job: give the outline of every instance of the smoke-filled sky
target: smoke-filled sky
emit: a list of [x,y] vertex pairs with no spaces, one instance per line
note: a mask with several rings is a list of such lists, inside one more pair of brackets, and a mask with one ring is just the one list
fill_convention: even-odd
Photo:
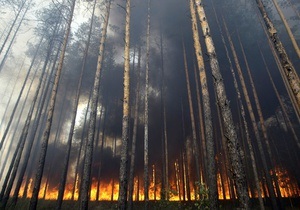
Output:
[[[150,60],[149,133],[149,164],[161,167],[162,157],[163,111],[163,100],[165,102],[170,171],[173,170],[174,161],[180,157],[185,142],[192,137],[192,132],[184,68],[182,42],[186,47],[187,57],[198,138],[199,142],[199,125],[195,79],[199,80],[199,75],[195,78],[194,69],[195,57],[192,34],[189,0],[151,0],[150,45]],[[223,22],[224,18],[235,46],[253,107],[255,104],[238,36],[240,37],[253,78],[276,159],[278,164],[285,165],[287,170],[299,179],[299,168],[295,167],[296,162],[294,158],[299,158],[299,148],[295,147],[295,143],[290,132],[282,121],[282,114],[278,100],[267,73],[260,51],[264,54],[266,62],[280,95],[289,111],[289,116],[294,126],[298,136],[300,136],[300,127],[282,80],[261,24],[260,15],[255,1],[237,0],[204,0],[203,4],[209,24],[226,90],[234,120],[242,144],[240,113],[237,103],[237,95],[234,88],[233,81],[217,21],[220,23],[232,63],[234,63],[226,35]],[[101,179],[118,177],[119,160],[122,126],[123,70],[125,12],[124,8],[125,0],[115,0],[112,4],[105,53],[104,63],[101,75],[97,127],[99,136],[96,140],[93,162],[93,177],[97,177],[99,165],[102,165]],[[72,26],[72,34],[70,38],[59,87],[44,174],[44,178],[50,174],[49,182],[56,186],[59,180],[65,149],[65,145],[70,126],[71,112],[73,105],[82,63],[82,59],[92,8],[92,2],[78,1]],[[29,11],[3,68],[0,72],[0,113],[1,125],[0,136],[2,136],[13,108],[33,56],[33,50],[26,52],[29,48],[35,49],[39,39],[34,28],[40,23],[35,13],[48,5],[36,1],[37,7]],[[133,0],[131,20],[131,113],[133,113],[137,86],[138,73],[137,69],[138,49],[141,48],[140,91],[137,142],[137,173],[142,177],[143,161],[143,140],[145,68],[146,56],[147,0]],[[73,144],[69,174],[69,181],[74,178],[75,168],[81,139],[86,139],[87,122],[84,128],[84,116],[95,74],[100,33],[100,24],[105,11],[102,6],[97,12],[90,48],[84,73]],[[46,54],[44,49],[33,68],[38,69],[36,78],[32,71],[19,105],[3,150],[1,150],[1,170],[6,169],[15,148],[34,94],[38,79]],[[296,70],[299,75],[300,61],[271,0],[264,0],[269,16],[274,22],[281,40]],[[211,73],[203,35],[200,33],[202,47],[208,81],[212,112],[215,144],[220,145],[220,127]],[[290,4],[283,0],[278,1],[299,44],[300,42],[299,18]],[[8,30],[13,20],[13,9],[1,5],[0,21],[1,45],[4,41]],[[38,158],[40,137],[36,137],[30,160],[31,171],[27,171],[28,177],[34,170]],[[247,111],[246,111],[251,138],[256,141]],[[290,1],[299,12],[300,4],[296,0]],[[130,133],[132,136],[133,115],[130,121]],[[20,115],[21,105],[26,102],[22,115]],[[259,123],[258,115],[255,107],[255,115]],[[32,79],[34,85],[28,90]],[[40,123],[40,129],[43,130],[44,123]],[[28,100],[24,99],[29,90]],[[291,158],[285,158],[288,152]],[[99,150],[104,143],[103,151]],[[4,53],[0,54],[1,61]],[[21,121],[17,121],[19,114]],[[221,149],[216,147],[217,152]]]

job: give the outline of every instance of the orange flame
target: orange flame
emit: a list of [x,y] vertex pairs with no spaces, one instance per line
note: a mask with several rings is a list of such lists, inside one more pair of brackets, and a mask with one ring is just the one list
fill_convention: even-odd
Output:
[[[118,201],[119,184],[116,180],[112,179],[108,182],[99,181],[93,177],[91,186],[90,197],[91,200],[108,201]],[[276,167],[271,173],[271,175],[276,174],[280,191],[282,197],[296,197],[300,195],[300,190],[295,179],[290,176],[287,170],[281,167]],[[169,193],[171,201],[187,200],[187,194],[184,198],[184,192],[188,188],[183,184],[186,182],[186,178],[181,174],[179,164],[180,163],[176,162],[174,164],[176,173],[170,181],[169,187],[170,185]],[[217,177],[218,199],[231,199],[229,178],[225,174],[218,173]],[[157,180],[154,164],[152,167],[152,175],[149,181],[149,200],[160,200],[161,189],[161,185]],[[58,186],[50,188],[49,183],[43,182],[39,192],[39,199],[56,200],[58,195]],[[64,193],[64,200],[72,200],[70,199],[78,200],[79,192],[79,177],[74,184],[67,184]],[[134,179],[134,186],[133,201],[144,201],[144,192],[143,185],[137,176]],[[197,199],[198,194],[198,190],[191,180],[189,184],[190,188],[191,201]],[[27,189],[27,198],[32,197],[32,187],[33,179],[30,179]],[[249,197],[258,197],[257,191],[249,189]],[[23,196],[25,188],[23,184],[19,196]],[[261,189],[263,189],[265,183],[260,182]],[[269,196],[263,193],[266,193],[262,190],[262,197]],[[233,186],[233,194],[236,195],[236,190]]]

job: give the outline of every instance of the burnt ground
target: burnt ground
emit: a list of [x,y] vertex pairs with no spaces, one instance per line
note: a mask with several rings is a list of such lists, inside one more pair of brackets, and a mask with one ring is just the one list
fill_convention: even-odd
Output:
[[[200,202],[190,201],[149,201],[149,210],[176,210],[178,209],[183,210],[187,210],[208,209],[210,208],[200,207],[199,208]],[[89,210],[113,210],[117,209],[117,202],[105,201],[91,201],[89,205]],[[284,206],[286,210],[300,210],[300,198],[284,198],[281,202]],[[56,201],[52,200],[39,200],[38,205],[38,210],[51,210],[55,209]],[[220,200],[219,203],[220,210],[231,210],[237,207],[233,201],[227,200]],[[76,201],[70,201],[68,200],[63,202],[62,210],[72,210],[79,209],[79,203]],[[28,209],[29,199],[20,200],[16,206],[15,210],[19,210]],[[258,203],[258,199],[251,199],[250,202],[251,209],[255,210],[259,210]],[[134,202],[133,206],[133,210],[137,210],[144,209],[144,202]],[[264,200],[265,204],[266,210],[272,210],[271,205],[269,200]],[[8,210],[13,209],[11,208],[7,208]]]

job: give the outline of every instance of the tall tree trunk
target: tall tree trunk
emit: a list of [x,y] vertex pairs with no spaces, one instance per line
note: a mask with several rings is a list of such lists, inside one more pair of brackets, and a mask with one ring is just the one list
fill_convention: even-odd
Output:
[[[53,75],[54,71],[54,64],[51,70],[50,68],[50,76],[48,80],[41,77],[40,80],[48,81],[43,84],[44,87],[40,90],[41,87],[38,88],[40,89],[36,89],[36,94],[40,95],[40,101],[37,107],[37,109],[33,125],[32,126],[31,134],[30,134],[26,151],[23,158],[22,166],[19,172],[19,177],[16,183],[16,185],[12,199],[12,206],[16,205],[20,188],[23,180],[30,156],[35,137],[37,133],[38,127],[40,123],[43,107],[48,107],[45,104],[47,98],[47,93],[50,88],[51,82],[51,75]],[[49,49],[48,49],[43,68],[42,72],[46,71],[49,60],[49,58],[53,49],[53,39],[49,42]],[[55,31],[54,29],[52,38],[54,37]],[[55,60],[56,61],[58,55],[58,51]]]
[[[59,110],[60,110],[59,114],[58,125],[56,129],[55,130],[55,135],[53,143],[52,143],[54,150],[54,152],[57,148],[58,141],[61,134],[62,128],[62,119],[66,118],[65,117],[66,112],[62,112],[65,111],[65,107],[64,107],[66,99],[67,89],[64,90],[63,100],[62,104]],[[43,196],[43,199],[46,199],[47,193],[48,190],[49,192],[49,187],[51,182],[51,178],[53,175],[53,168],[55,163],[54,162],[54,158],[50,161],[49,165],[48,170],[45,174],[45,175],[47,174]],[[65,86],[68,87],[68,84]]]
[[[232,172],[232,176],[235,182],[239,205],[241,209],[249,209],[249,198],[246,186],[246,178],[238,145],[237,135],[236,131],[232,117],[232,113],[229,107],[229,102],[226,95],[224,83],[221,75],[213,41],[210,35],[210,31],[209,27],[202,2],[198,0],[197,5],[197,10],[199,17],[203,34],[204,34],[205,42],[207,48],[208,54],[210,60],[210,64],[214,81],[214,86],[217,97],[217,101],[220,108],[224,124],[225,133],[227,141],[227,146]],[[212,204],[212,208],[216,208],[215,193],[216,188],[210,189],[210,197]]]
[[106,9],[104,19],[104,24],[101,30],[101,35],[97,65],[93,89],[91,104],[90,118],[90,122],[88,132],[87,146],[85,155],[84,164],[83,176],[81,189],[80,194],[81,201],[80,202],[80,210],[84,210],[88,208],[89,195],[91,180],[91,169],[93,153],[94,141],[95,129],[97,109],[97,104],[99,95],[100,77],[102,68],[102,64],[104,55],[104,48],[105,44],[108,25],[108,20],[109,20],[111,0],[107,0],[106,3]]
[[89,29],[88,38],[86,42],[86,43],[82,65],[79,79],[75,97],[73,106],[71,124],[68,137],[67,144],[67,150],[64,161],[63,170],[62,174],[61,175],[58,193],[57,203],[56,210],[60,210],[61,208],[64,195],[64,192],[67,179],[67,175],[69,164],[70,155],[71,151],[75,125],[77,114],[77,110],[79,102],[80,95],[82,83],[83,75],[86,65],[86,61],[89,49],[91,35],[96,5],[96,0],[94,0],[94,2],[91,20]]
[[128,209],[131,210],[132,208],[133,197],[134,185],[135,158],[136,150],[137,131],[138,123],[139,100],[140,94],[140,90],[139,92],[140,86],[140,79],[141,59],[141,48],[139,48],[138,53],[138,66],[137,75],[138,73],[137,83],[136,92],[134,112],[134,118],[133,133],[131,151],[130,167],[129,178],[129,187],[128,194],[129,192],[128,199]]
[[17,174],[17,170],[19,169],[19,166],[23,152],[29,130],[30,125],[32,121],[32,117],[34,112],[35,105],[38,97],[45,72],[45,68],[41,76],[37,87],[36,92],[32,101],[30,109],[27,115],[27,116],[24,127],[23,127],[21,135],[18,141],[20,143],[19,144],[15,152],[16,156],[15,160],[11,162],[11,166],[13,166],[10,176],[10,179],[5,193],[2,202],[2,208],[5,209],[12,188]]
[[296,40],[286,19],[284,15],[277,2],[277,0],[272,0],[273,3],[283,23],[290,38],[293,46],[299,58],[300,58],[300,50]]
[[[296,117],[297,115],[298,122],[300,122],[300,106],[297,105],[297,102],[295,97],[292,91],[287,78],[285,75],[285,72],[282,66],[278,55],[275,51],[275,48],[270,39],[268,39],[268,43],[271,50],[277,66],[282,78],[288,94],[291,101],[293,107],[295,111]],[[265,25],[263,25],[261,16],[259,19],[265,34],[268,36],[268,33]]]
[[[4,181],[3,181],[1,189],[0,198],[1,203],[4,195],[6,190],[9,179],[11,175],[12,169],[13,171],[13,166],[18,153],[21,142],[22,141],[18,141],[17,144],[16,148],[10,162],[9,167],[7,170]],[[2,176],[5,170],[5,165],[4,163],[1,172],[1,176],[0,181],[2,178]],[[13,142],[12,140],[9,146],[8,151],[13,151],[12,150]],[[9,155],[9,152],[7,152],[6,156],[4,160],[7,160]],[[14,138],[17,130],[18,129],[15,129],[13,136]],[[22,113],[20,113],[19,120],[22,115]],[[23,105],[24,107],[24,104]]]
[[156,198],[157,187],[156,186],[157,183],[156,182],[156,169],[155,165],[152,166],[153,180],[154,194],[154,201],[158,200]]
[[[73,185],[72,196],[71,200],[74,200],[75,198],[75,194],[78,189],[79,183],[79,177],[80,171],[83,171],[80,168],[80,160],[82,151],[84,151],[83,147],[84,148],[85,148],[84,143],[86,142],[84,136],[84,131],[87,126],[88,117],[90,104],[92,96],[92,91],[90,91],[90,96],[89,94],[88,102],[86,110],[84,117],[83,129],[80,140],[81,139],[77,157],[75,173]],[[82,183],[81,181],[80,184]]]
[[66,30],[61,53],[59,63],[56,71],[54,83],[52,90],[49,109],[48,108],[46,126],[43,133],[42,141],[42,145],[40,153],[39,161],[35,179],[32,197],[30,201],[30,204],[29,209],[31,210],[35,210],[37,206],[38,196],[40,186],[42,178],[46,156],[51,127],[52,125],[53,116],[58,87],[61,74],[65,55],[65,53],[70,32],[74,9],[76,0],[73,0],[72,3],[70,16],[68,20],[68,25]]
[[178,159],[176,159],[174,165],[175,177],[176,193],[178,197],[179,201],[181,201],[180,185],[179,172],[178,163]]
[[124,88],[123,103],[123,108],[122,131],[122,136],[121,155],[120,166],[119,189],[119,193],[118,210],[126,210],[127,206],[127,189],[128,185],[127,180],[127,168],[128,156],[129,124],[129,119],[130,115],[129,111],[130,99],[130,28],[131,4],[131,0],[126,0],[126,7],[125,30],[125,36],[124,59],[124,77],[123,84]]
[[[34,80],[32,78],[32,80],[29,87],[26,95],[25,100],[23,103],[21,110],[17,119],[17,123],[16,128],[18,128],[22,117],[23,117],[22,114],[24,113],[25,105],[27,105],[27,101],[29,97],[28,98]],[[3,147],[5,151],[8,151],[5,156],[4,159],[4,160],[8,160],[9,154],[10,156],[12,149],[13,151],[12,147],[14,143],[14,141],[10,141],[8,148]],[[0,175],[0,181],[3,176],[4,171],[6,164],[3,164],[1,168]],[[15,129],[14,131],[11,139],[15,139],[18,129]],[[3,198],[4,192],[3,190],[0,195],[0,200]],[[4,155],[2,152],[1,155],[0,161],[1,161]],[[5,185],[5,180],[2,184],[2,189]],[[12,163],[13,163],[15,158],[12,158],[11,164]],[[35,78],[36,74],[37,70],[36,69],[34,76]],[[12,173],[8,171],[7,174],[8,174]],[[16,151],[17,149],[19,147],[16,147]]]
[[[186,187],[186,176],[185,163],[184,159],[185,160],[184,156],[185,154],[185,149],[181,149],[181,161],[182,165],[181,163],[182,172],[183,194],[183,200],[186,201],[187,194]],[[182,100],[181,101],[181,106],[182,122],[182,139],[184,140],[183,142],[183,146],[185,143],[185,131],[184,114],[184,110]]]
[[[230,161],[228,154],[228,151],[226,147],[226,140],[224,132],[224,128],[221,117],[220,108],[218,107],[216,107],[217,111],[218,121],[220,130],[221,138],[221,142],[220,151],[224,156],[223,155],[224,159],[223,160],[225,164],[224,165],[225,171],[224,169],[226,179],[229,180],[229,186],[230,194],[233,195],[234,195],[234,181],[232,178],[232,174],[230,174],[230,165],[229,161]],[[220,168],[220,175],[221,179],[223,178],[223,174],[221,174],[222,170]],[[235,201],[235,196],[231,196],[232,200]],[[217,97],[215,92],[215,99],[217,102]],[[218,149],[218,144],[216,141],[216,143]],[[216,135],[217,137],[217,133],[215,131]],[[224,183],[223,181],[220,182]]]
[[148,114],[149,110],[149,106],[148,102],[149,98],[149,64],[150,60],[149,56],[150,50],[150,4],[151,0],[148,0],[148,6],[147,27],[147,31],[146,52],[146,68],[145,95],[145,100],[144,121],[144,192],[145,210],[149,209],[148,208],[149,198],[149,159],[148,155],[149,135],[148,130],[149,124],[148,122],[149,118]]
[[213,136],[212,121],[210,104],[209,93],[207,84],[207,80],[202,53],[199,36],[197,22],[196,13],[194,5],[194,0],[190,0],[190,8],[192,24],[193,37],[194,43],[195,53],[197,61],[199,72],[200,81],[202,93],[203,103],[204,118],[205,130],[206,141],[207,159],[207,172],[208,184],[210,195],[210,204],[212,209],[217,209],[217,190],[216,179],[215,160],[214,143]]
[[183,153],[183,169],[185,184],[184,189],[186,193],[185,192],[187,199],[187,201],[190,201],[191,199],[190,184],[189,173],[187,160],[186,153],[186,148],[185,151]]
[[203,118],[203,114],[201,102],[200,97],[199,83],[197,73],[197,69],[195,63],[194,64],[194,75],[196,87],[197,103],[199,119],[199,129],[200,143],[201,145],[200,150],[202,155],[200,158],[202,157],[201,162],[202,162],[202,166],[200,170],[202,181],[201,179],[201,183],[206,183],[207,177],[206,178],[207,159],[206,145],[205,132]]
[[[244,59],[246,66],[247,71],[251,86],[254,97],[254,99],[258,114],[262,132],[263,133],[263,137],[265,141],[268,154],[273,168],[277,165],[275,161],[274,156],[272,153],[272,152],[266,127],[265,126],[265,122],[263,116],[261,107],[259,101],[258,97],[254,83],[249,65],[247,59],[239,34],[238,33],[238,38],[241,48]],[[273,173],[273,182],[275,186],[277,194],[276,192],[276,194],[280,202],[281,202],[281,196],[280,190],[279,188],[278,179],[276,173]],[[283,205],[280,203],[281,207]]]
[[290,87],[296,100],[297,105],[296,105],[299,109],[300,105],[300,81],[296,71],[293,66],[293,65],[289,59],[284,47],[281,42],[277,34],[277,31],[268,16],[261,0],[256,0],[257,5],[267,28],[270,40],[272,41],[277,52],[280,58],[281,65],[284,70],[285,74],[284,75],[288,81]]
[[299,149],[300,149],[300,142],[298,137],[293,126],[289,117],[287,113],[287,111],[284,104],[283,104],[282,100],[278,91],[271,75],[265,59],[263,54],[261,50],[260,48],[260,50],[261,56],[263,60],[265,67],[265,68],[267,72],[273,88],[275,93],[278,100],[283,113],[284,117],[287,122],[288,126],[292,133],[294,139]]
[[[109,113],[109,108],[106,108],[104,115],[103,124],[102,134],[100,150],[99,165],[97,177],[98,178],[97,183],[97,187],[96,200],[100,200],[99,195],[101,192],[100,186],[101,178],[102,165],[103,157],[103,151],[105,139],[106,121],[106,117]],[[99,125],[101,121],[101,117],[99,121]],[[96,146],[98,146],[97,142],[99,141],[96,141]],[[102,106],[101,108],[101,113],[102,111]],[[99,131],[100,129],[100,124],[99,126]],[[105,106],[108,107],[110,106]],[[100,138],[99,136],[98,138]]]
[[161,199],[164,200],[169,200],[169,173],[168,169],[169,164],[168,151],[168,142],[166,114],[166,101],[165,84],[164,61],[163,40],[162,29],[160,29],[160,46],[161,66],[161,71],[162,79],[160,88],[161,94],[161,119],[163,123],[162,134],[162,157],[163,165],[162,163],[163,168],[162,187]]
[[257,192],[259,201],[260,209],[263,210],[265,209],[262,197],[262,192],[260,187],[259,180],[256,163],[256,160],[249,132],[248,124],[246,119],[245,110],[243,105],[240,91],[238,85],[236,77],[231,60],[230,58],[228,49],[225,42],[222,29],[216,14],[215,7],[213,6],[214,13],[216,18],[219,30],[221,34],[221,36],[222,42],[225,48],[226,54],[227,59],[230,65],[230,70],[233,77],[234,82],[234,86],[237,94],[238,102],[240,109],[243,123],[245,131],[246,137],[247,142],[250,154],[251,165],[253,170],[255,185]]
[[[29,87],[26,95],[26,99],[21,110],[18,121],[19,122],[23,112],[24,108],[25,105],[30,91],[34,80],[33,78],[32,80]],[[36,56],[38,52],[38,49],[37,49],[35,53],[34,57],[29,68],[29,72],[30,71],[32,67],[35,60]],[[1,177],[2,177],[2,172],[3,174],[5,166],[4,164],[1,170],[0,177]],[[14,157],[11,162],[13,163],[15,160],[17,154],[15,152]],[[2,184],[2,187],[6,186],[8,179]],[[1,200],[4,194],[4,190],[3,192],[1,192],[0,198]],[[13,142],[12,140],[9,148],[8,151],[11,151],[11,148],[10,148]],[[36,68],[34,75],[35,78],[37,71],[37,69]],[[16,131],[15,129],[15,131],[12,139],[14,139]],[[41,44],[42,40],[42,38],[39,43],[39,48]],[[8,152],[5,159],[7,159],[9,153]],[[7,174],[10,174],[11,172],[11,170],[9,170]],[[42,80],[42,77],[39,79]],[[20,70],[22,69],[21,67]],[[18,145],[17,148],[18,150]],[[26,82],[25,80],[24,82]]]
[[196,172],[197,178],[197,182],[200,182],[202,179],[200,174],[199,155],[200,157],[199,153],[197,141],[196,128],[194,114],[194,110],[192,100],[191,90],[188,69],[186,54],[186,51],[184,42],[182,40],[183,50],[184,64],[184,68],[186,79],[186,83],[188,95],[188,99],[189,105],[190,115],[192,130],[192,138],[194,154],[195,158]]
[[224,18],[223,20],[223,24],[224,22],[225,29],[233,55],[237,70],[241,84],[245,99],[247,107],[250,117],[253,128],[258,145],[259,151],[261,157],[265,175],[270,196],[274,210],[278,209],[277,208],[277,204],[275,198],[275,192],[272,183],[269,171],[269,167],[268,167],[265,155],[263,148],[261,139],[256,121],[251,103],[249,96],[244,79],[242,72],[233,43],[226,24]]
[[[105,138],[105,134],[106,114],[107,113],[105,110],[105,113],[103,123],[100,121],[102,121],[102,117],[103,107],[101,104],[100,112],[100,116],[98,121],[95,126],[95,130],[98,129],[95,132],[94,139],[94,146],[96,151],[95,153],[97,153],[97,149],[99,150],[100,149],[100,156],[97,157],[98,161],[95,162],[95,165],[98,165],[98,168],[96,177],[97,178],[93,181],[96,182],[96,190],[95,201],[99,201],[100,199],[100,190],[101,192],[100,185],[101,181],[102,163],[102,155]],[[102,131],[100,148],[98,148],[99,147],[100,133],[101,127],[102,129]],[[98,105],[100,104],[100,100],[98,98]],[[102,128],[100,125],[102,125],[103,124]],[[94,157],[95,159],[95,154],[94,155],[93,159]],[[105,107],[107,107],[106,105]]]

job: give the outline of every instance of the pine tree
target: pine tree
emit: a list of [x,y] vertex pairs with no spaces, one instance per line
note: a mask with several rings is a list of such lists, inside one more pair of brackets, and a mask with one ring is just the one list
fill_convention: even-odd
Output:
[[[239,149],[237,135],[236,131],[232,117],[232,113],[229,107],[229,102],[225,91],[225,87],[220,70],[214,45],[212,38],[210,34],[210,30],[206,15],[204,9],[202,1],[201,0],[196,2],[198,15],[200,20],[202,31],[204,35],[204,38],[209,57],[212,74],[214,81],[214,88],[216,93],[218,105],[219,105],[224,125],[224,131],[225,131],[227,147],[230,161],[230,164],[234,180],[235,181],[237,194],[240,208],[243,209],[249,209],[249,198],[246,186],[246,179],[245,172],[243,166]],[[209,181],[210,191],[209,190],[211,204],[211,208],[217,208],[216,203],[216,198],[217,190],[212,182],[213,181]]]
[[91,169],[93,153],[94,142],[95,130],[97,110],[97,104],[99,95],[100,77],[102,68],[102,64],[104,55],[104,50],[109,19],[110,11],[111,0],[107,0],[106,3],[106,9],[104,19],[104,24],[101,31],[101,36],[99,48],[99,53],[97,63],[97,67],[94,82],[91,102],[90,115],[90,119],[88,133],[86,149],[85,157],[84,162],[83,177],[80,194],[80,210],[84,210],[88,209],[89,194],[91,179]]
[[48,109],[46,126],[43,133],[42,141],[42,145],[40,153],[39,161],[35,179],[34,186],[29,208],[31,210],[35,210],[37,206],[38,196],[39,191],[43,173],[47,150],[49,137],[52,124],[53,116],[55,105],[56,98],[57,94],[57,90],[62,70],[65,54],[66,49],[71,28],[71,24],[72,22],[75,5],[76,0],[72,2],[71,8],[71,12],[68,21],[68,25],[65,32],[65,35],[62,47],[62,51],[60,57],[59,63],[56,71],[54,83],[52,90],[50,102],[50,105]]
[[131,2],[130,0],[126,0],[126,7],[125,30],[125,36],[124,59],[124,76],[123,81],[124,90],[123,101],[123,108],[122,131],[122,136],[121,157],[120,166],[119,189],[119,193],[118,210],[126,210],[127,206],[127,190],[128,186],[127,181],[127,173],[128,151],[129,127],[129,117],[130,91],[130,34],[130,22]]
[[280,60],[281,65],[284,71],[284,72],[283,76],[287,79],[289,86],[293,94],[293,98],[294,96],[296,101],[295,107],[296,105],[300,110],[300,81],[297,73],[287,54],[285,49],[278,36],[277,31],[275,27],[270,19],[267,14],[263,4],[261,0],[256,0],[257,5],[262,16],[269,35],[269,39],[272,41],[277,53],[278,53]]
[[223,20],[223,21],[228,40],[229,40],[230,47],[233,54],[234,61],[236,65],[237,72],[241,83],[242,89],[246,103],[248,112],[250,116],[251,121],[255,136],[256,139],[258,144],[259,151],[262,161],[264,171],[266,178],[268,189],[271,199],[273,208],[277,210],[277,206],[275,198],[275,194],[271,179],[269,172],[269,169],[267,163],[266,157],[263,149],[262,142],[259,132],[254,113],[252,105],[250,99],[248,91],[246,85],[239,62],[231,37],[227,28],[227,26],[224,19]]
[[148,12],[147,23],[147,27],[146,56],[146,70],[145,99],[145,108],[144,112],[145,118],[144,116],[145,121],[144,128],[144,190],[145,210],[149,209],[148,208],[149,196],[149,159],[148,155],[149,135],[148,131],[149,123],[149,115],[148,117],[149,109],[149,67],[150,57],[149,53],[150,49],[150,0],[148,0]]
[[128,209],[131,210],[132,208],[134,185],[134,174],[136,154],[136,143],[137,137],[138,117],[139,106],[140,88],[140,79],[141,59],[141,48],[139,48],[138,53],[138,69],[137,71],[138,75],[136,91],[135,95],[136,95],[135,99],[134,116],[133,135],[132,139],[131,154],[130,165],[129,180],[128,203]]
[[202,54],[199,35],[198,31],[198,27],[195,8],[194,1],[190,0],[190,8],[192,24],[193,37],[195,52],[199,73],[201,87],[203,102],[204,121],[205,129],[206,143],[207,159],[207,175],[209,190],[211,194],[210,196],[211,200],[210,203],[212,209],[215,209],[217,205],[217,192],[216,179],[215,160],[214,143],[213,136],[212,121],[210,103],[209,93],[207,83],[207,78],[204,65],[204,60]]

